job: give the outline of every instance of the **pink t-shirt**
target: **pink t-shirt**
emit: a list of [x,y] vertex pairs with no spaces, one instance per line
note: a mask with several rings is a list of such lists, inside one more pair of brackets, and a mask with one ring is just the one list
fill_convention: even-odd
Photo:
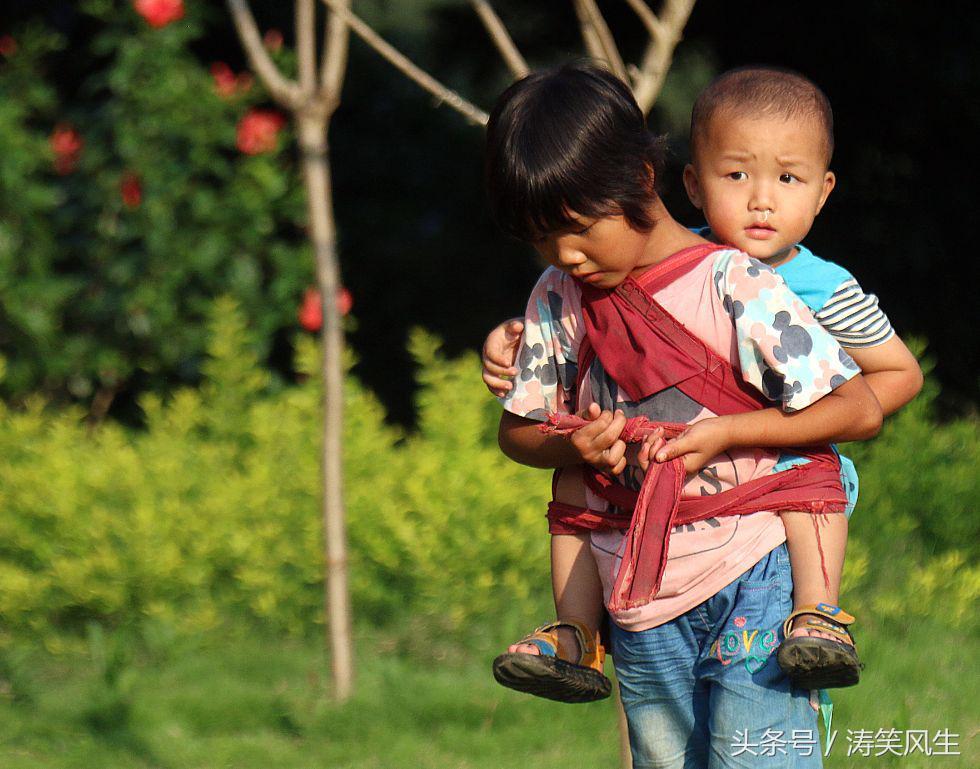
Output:
[[[734,362],[747,382],[788,411],[806,407],[855,375],[857,367],[771,268],[736,250],[718,250],[653,296],[662,306],[716,352]],[[540,420],[553,411],[572,413],[594,401],[605,409],[621,408],[628,417],[642,415],[657,421],[692,423],[716,415],[673,387],[636,402],[628,401],[595,358],[579,393],[575,393],[578,353],[584,335],[579,284],[565,273],[549,267],[536,284],[528,304],[514,387],[502,401],[504,408],[517,415]],[[675,527],[670,534],[667,563],[659,593],[651,603],[613,615],[613,619],[627,630],[642,630],[662,624],[696,606],[725,587],[786,539],[780,516],[762,510],[751,515],[718,517]],[[779,451],[737,448],[714,458],[699,472],[688,477],[683,491],[686,496],[711,495],[772,472]],[[608,602],[618,564],[623,532],[610,530],[592,533],[592,547]],[[630,465],[618,480],[637,490],[642,480],[642,469]],[[602,510],[609,504],[588,492],[590,508]]]

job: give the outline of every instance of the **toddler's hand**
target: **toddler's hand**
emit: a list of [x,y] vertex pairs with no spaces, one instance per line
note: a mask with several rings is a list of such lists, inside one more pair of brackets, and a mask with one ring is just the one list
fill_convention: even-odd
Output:
[[731,446],[732,440],[729,420],[724,417],[716,417],[702,420],[690,426],[677,437],[667,441],[663,446],[650,452],[656,462],[666,462],[678,457],[683,457],[685,472],[689,474],[699,471],[712,459],[725,451]]
[[502,397],[514,387],[510,379],[518,373],[515,363],[521,335],[524,327],[523,318],[513,318],[498,325],[488,335],[483,346],[481,361],[483,367],[482,378],[491,393],[497,397]]
[[646,471],[657,452],[664,444],[664,428],[658,427],[649,435],[645,438],[639,446],[637,453],[637,462],[642,470]]
[[626,424],[625,414],[619,410],[614,413],[600,408],[597,403],[593,403],[578,415],[584,419],[589,420],[590,424],[576,431],[571,437],[571,443],[584,461],[602,471],[617,475],[626,468],[626,443],[619,438]]

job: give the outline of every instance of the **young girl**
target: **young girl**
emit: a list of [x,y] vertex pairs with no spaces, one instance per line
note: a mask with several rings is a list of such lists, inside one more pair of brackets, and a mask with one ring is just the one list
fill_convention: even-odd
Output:
[[[793,291],[801,296],[827,331],[845,347],[862,369],[885,414],[891,413],[913,398],[922,383],[917,362],[893,331],[873,296],[864,294],[851,275],[836,265],[821,260],[799,244],[835,181],[828,167],[833,145],[830,103],[813,83],[794,72],[751,66],[720,75],[698,98],[692,117],[692,162],[685,170],[685,183],[692,201],[703,210],[712,230],[701,231],[720,242],[730,243],[776,269]],[[846,538],[846,520],[835,516],[822,527],[820,543],[806,514],[785,513],[784,517],[793,568],[794,602],[792,640],[779,647],[779,662],[797,684],[807,689],[855,684],[860,664],[846,625],[852,618],[836,609]],[[512,387],[498,375],[520,373],[512,367],[522,326],[517,320],[500,325],[487,339],[484,377],[493,391],[500,396]],[[693,430],[664,449],[665,457],[685,456],[688,471],[698,471],[706,459]],[[593,596],[598,576],[584,569],[580,579],[570,573],[565,593]],[[850,509],[856,499],[857,479],[852,465],[844,458]],[[514,644],[509,651],[536,652],[536,647]],[[788,455],[781,457],[780,468],[790,466],[795,459]],[[563,492],[573,494],[570,482],[564,482]],[[571,547],[559,540],[558,547]]]
[[[568,576],[592,551],[605,598],[613,605],[612,647],[636,765],[671,765],[680,756],[698,765],[725,755],[735,732],[815,728],[806,690],[792,688],[772,657],[792,591],[784,531],[774,499],[792,499],[799,509],[844,511],[843,490],[826,485],[825,463],[788,473],[773,473],[778,455],[759,446],[788,447],[871,437],[880,427],[881,409],[853,363],[772,271],[737,250],[716,247],[674,221],[653,189],[660,152],[626,86],[604,71],[581,66],[536,73],[507,89],[491,114],[487,137],[487,179],[492,214],[505,230],[530,242],[551,265],[533,291],[526,316],[520,375],[506,398],[500,428],[500,447],[514,460],[540,467],[590,466],[620,472],[620,497],[597,481],[584,494],[588,515],[554,513],[551,527],[573,546],[553,548],[553,574],[560,621],[556,634],[531,639],[541,654],[514,654],[497,669],[500,676],[541,680],[542,662],[561,673],[571,648],[581,662],[601,661],[595,634],[597,595],[581,601],[585,622],[575,622],[563,600]],[[637,415],[659,423],[697,424],[705,469],[685,480],[673,461],[645,484],[640,452],[628,457],[622,429]],[[596,491],[622,499],[642,485],[646,492],[649,529],[630,528],[629,511],[619,511]],[[588,424],[568,438],[539,431],[539,421],[551,412],[582,415]],[[719,500],[717,514],[704,514],[703,493]],[[673,502],[662,494],[671,478],[679,480]],[[782,410],[759,408],[763,396],[781,403]],[[671,327],[641,331],[638,319]],[[670,543],[658,543],[657,525],[664,527]],[[689,351],[669,358],[671,344]],[[671,532],[671,521],[688,521]]]

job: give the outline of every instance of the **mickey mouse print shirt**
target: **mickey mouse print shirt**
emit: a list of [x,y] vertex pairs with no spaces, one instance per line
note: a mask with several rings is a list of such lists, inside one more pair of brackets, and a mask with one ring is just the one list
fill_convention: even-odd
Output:
[[[741,252],[727,249],[714,251],[695,267],[653,296],[671,314],[718,353],[732,361],[746,381],[788,412],[803,409],[859,373],[856,365],[772,269]],[[539,279],[528,302],[514,388],[501,400],[504,409],[523,417],[543,421],[549,412],[574,413],[594,401],[604,409],[621,408],[628,417],[643,415],[652,420],[692,424],[715,414],[673,387],[636,402],[628,401],[595,357],[579,392],[575,392],[579,348],[585,335],[582,319],[580,287],[572,277],[551,267]],[[660,592],[651,603],[618,614],[612,618],[625,629],[639,631],[667,622],[715,595],[786,539],[780,516],[766,510],[750,515],[721,517],[676,527],[671,533],[667,563]],[[780,452],[760,449],[733,449],[713,458],[700,472],[688,476],[683,493],[688,496],[711,495],[772,472]],[[592,532],[592,545],[608,602],[623,535],[616,530]],[[642,482],[642,469],[630,465],[618,480],[637,490]],[[609,503],[589,493],[589,506],[603,510]]]

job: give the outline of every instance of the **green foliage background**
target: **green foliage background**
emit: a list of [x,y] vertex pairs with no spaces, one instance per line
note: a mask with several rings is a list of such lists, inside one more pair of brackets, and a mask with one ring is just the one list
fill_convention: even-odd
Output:
[[[235,123],[265,98],[258,87],[221,99],[195,45],[216,23],[227,24],[223,9],[190,2],[182,22],[151,30],[124,0],[84,0],[77,9],[94,31],[77,51],[66,51],[66,38],[37,22],[17,31],[17,51],[0,66],[0,290],[0,456],[0,639],[42,638],[52,651],[77,644],[89,627],[140,628],[148,623],[192,634],[236,618],[273,632],[313,636],[322,622],[322,548],[318,490],[320,402],[314,341],[292,336],[299,294],[311,280],[312,262],[303,230],[304,208],[287,127],[276,151],[247,157],[235,148]],[[415,331],[408,344],[417,380],[396,366],[399,391],[417,387],[417,425],[408,433],[392,426],[380,402],[351,375],[347,381],[346,467],[353,599],[358,622],[405,636],[463,642],[480,627],[501,635],[550,613],[544,514],[548,474],[508,463],[495,447],[497,411],[480,384],[473,355],[447,360],[434,337]],[[934,421],[937,391],[931,380],[926,393],[894,419],[874,443],[850,447],[862,476],[862,500],[853,524],[846,584],[851,605],[883,618],[931,613],[968,627],[978,592],[976,497],[977,420]],[[692,96],[710,73],[710,55],[694,51],[680,55],[660,108],[666,121],[680,131]],[[92,428],[64,396],[85,404],[96,391],[140,390],[138,431],[111,421]],[[470,17],[469,8],[420,0],[386,16],[381,5],[364,8],[384,31],[419,46],[421,8]],[[86,142],[75,171],[57,176],[48,137],[64,121],[77,127]],[[286,387],[265,365],[276,338],[295,354],[299,384]],[[413,254],[390,258],[390,281],[432,281],[441,256],[420,271]],[[50,63],[72,56],[83,62],[74,92],[58,91]],[[347,246],[364,250],[357,236],[378,230],[372,209],[349,219]],[[124,206],[118,186],[125,173],[139,176],[143,200],[135,209]],[[397,162],[410,180],[432,176],[428,154]],[[375,193],[368,164],[347,197],[358,202]],[[457,79],[480,79],[492,92],[500,83],[453,60]],[[288,45],[273,56],[287,74],[295,70]],[[507,270],[472,253],[472,269]],[[354,113],[379,120],[353,93]],[[519,24],[522,35],[537,23],[532,13]],[[398,87],[418,99],[410,83]]]
[[[347,709],[330,704],[320,641],[324,621],[319,449],[321,393],[315,339],[295,334],[298,297],[313,280],[303,202],[288,124],[275,151],[249,158],[235,148],[235,124],[251,107],[270,105],[258,86],[226,100],[216,95],[208,68],[216,50],[241,56],[222,3],[188,2],[185,19],[153,30],[134,13],[130,0],[84,0],[70,4],[77,25],[66,37],[39,20],[15,31],[17,52],[0,60],[0,679],[0,765],[19,766],[309,766],[310,748],[338,765],[379,766],[376,745],[395,740],[398,766],[597,764],[615,753],[615,718],[589,716],[521,699],[490,682],[485,663],[505,641],[551,615],[545,512],[549,474],[509,463],[496,448],[497,406],[486,396],[474,355],[448,356],[433,335],[415,330],[404,353],[402,317],[442,329],[449,349],[459,349],[512,304],[515,286],[534,278],[527,254],[501,241],[479,212],[479,134],[436,109],[371,54],[352,46],[352,76],[333,134],[345,278],[363,314],[347,337],[379,357],[373,386],[397,411],[414,388],[418,422],[410,431],[393,427],[378,398],[353,375],[347,376],[345,461],[351,574],[361,685]],[[847,447],[862,473],[861,501],[852,521],[843,603],[859,617],[858,639],[875,674],[841,701],[880,724],[943,726],[951,709],[967,725],[969,687],[958,688],[978,626],[977,420],[936,421],[937,386],[931,377],[923,394],[889,423],[876,441]],[[485,106],[508,80],[468,4],[455,0],[364,0],[360,12],[413,57]],[[724,60],[725,42],[700,38],[695,18],[653,120],[682,136],[694,95]],[[508,2],[497,4],[536,65],[567,57],[579,44],[566,4]],[[874,256],[899,216],[871,219],[861,199],[861,227],[844,227],[826,241]],[[98,392],[138,394],[138,418],[90,424],[83,407]],[[49,136],[62,122],[76,126],[86,143],[73,174],[56,175]],[[255,1],[261,26],[289,27],[289,4]],[[856,172],[859,199],[904,187]],[[119,193],[126,174],[140,178],[142,202],[127,209]],[[270,356],[293,350],[296,358],[276,368],[300,381],[288,385],[269,369]],[[901,181],[916,175],[885,152],[877,162]],[[640,47],[637,24],[620,16],[626,50]],[[909,255],[897,249],[890,263],[906,284]],[[931,251],[895,228],[916,258]],[[480,297],[444,289],[464,282],[481,287]],[[276,63],[293,73],[288,40]]]
[[[295,387],[276,391],[258,360],[255,339],[235,301],[225,297],[211,310],[206,380],[199,389],[182,389],[166,399],[144,396],[145,431],[107,423],[91,430],[77,410],[47,409],[40,399],[0,413],[0,584],[0,638],[40,638],[53,650],[73,645],[92,622],[111,628],[161,624],[182,635],[212,629],[235,617],[267,630],[300,636],[317,634],[323,617],[318,448],[321,391],[314,375]],[[386,424],[382,407],[352,376],[347,381],[345,458],[353,601],[358,622],[407,638],[424,630],[424,639],[463,643],[476,632],[499,633],[550,614],[545,502],[549,491],[548,474],[506,461],[495,445],[498,407],[484,392],[475,355],[445,360],[434,337],[416,331],[410,344],[421,373],[418,432],[404,434]],[[935,616],[963,628],[976,628],[973,607],[980,596],[976,515],[977,424],[967,419],[939,426],[930,419],[931,386],[872,443],[851,447],[861,472],[862,496],[853,523],[845,590],[847,606],[881,617]],[[298,370],[317,371],[315,343],[305,336],[298,342]]]
[[[312,257],[305,239],[305,201],[285,130],[276,151],[247,157],[235,148],[237,120],[266,97],[257,86],[226,100],[217,94],[209,71],[190,50],[202,33],[205,11],[200,4],[189,4],[187,20],[153,30],[123,2],[85,0],[80,7],[96,30],[83,49],[73,52],[84,74],[76,92],[66,95],[55,91],[50,63],[65,60],[64,37],[39,23],[18,31],[17,53],[0,64],[0,224],[0,347],[8,362],[2,395],[20,397],[34,390],[85,401],[98,389],[116,390],[139,381],[151,390],[164,391],[171,380],[192,381],[199,375],[208,306],[220,293],[235,297],[255,331],[260,355],[267,355],[277,329],[294,326],[299,294],[312,282]],[[56,175],[48,136],[59,123],[75,126],[85,142],[75,171],[64,176]],[[131,210],[122,201],[119,184],[126,173],[138,175],[142,188],[142,204]],[[293,65],[286,49],[275,58],[288,73]]]

